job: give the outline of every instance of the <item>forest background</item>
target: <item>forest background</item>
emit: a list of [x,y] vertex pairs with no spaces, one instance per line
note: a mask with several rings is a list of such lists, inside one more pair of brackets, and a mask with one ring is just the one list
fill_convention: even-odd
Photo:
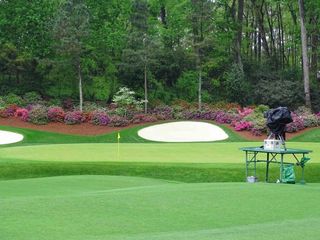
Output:
[[[120,0],[0,0],[0,97],[13,93],[22,96],[30,92],[38,92],[43,98],[58,101],[69,98],[79,102],[80,110],[84,101],[111,102],[114,95],[122,85],[135,91],[138,97],[145,100],[145,110],[162,103],[168,104],[178,99],[198,103],[199,109],[203,103],[223,102],[235,102],[243,105],[266,104],[272,107],[281,105],[296,108],[301,105],[312,106],[314,111],[320,111],[320,75],[319,70],[320,0]],[[303,65],[303,51],[305,45],[307,64]]]

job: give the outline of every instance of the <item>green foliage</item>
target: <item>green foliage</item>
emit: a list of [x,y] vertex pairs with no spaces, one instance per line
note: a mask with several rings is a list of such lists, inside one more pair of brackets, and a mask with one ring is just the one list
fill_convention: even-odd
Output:
[[110,98],[112,89],[110,81],[104,77],[102,76],[103,77],[96,76],[98,77],[93,77],[93,81],[92,90],[94,94],[95,99],[104,101],[108,101]]
[[227,97],[230,102],[236,102],[241,104],[245,104],[249,102],[249,98],[250,86],[248,82],[245,77],[243,70],[239,65],[235,64],[233,64],[228,72],[226,72],[225,77],[224,85],[226,90]]
[[262,113],[263,114],[270,109],[267,105],[259,105],[255,107],[254,112],[258,114],[258,113],[261,114]]
[[286,106],[293,108],[297,107],[299,105],[303,102],[303,92],[301,88],[302,87],[300,83],[286,80],[279,80],[277,79],[271,82],[268,80],[263,80],[259,82],[255,85],[254,96],[255,94],[255,102],[260,103],[267,104],[271,106],[271,107]]
[[7,105],[15,104],[16,105],[21,106],[23,103],[23,99],[19,96],[13,93],[11,93],[3,97],[3,99]]
[[263,132],[267,132],[266,119],[265,117],[264,119],[264,114],[268,109],[269,111],[269,107],[264,105],[260,105],[256,107],[252,113],[245,117],[244,116],[244,120],[252,123],[255,130],[256,131]]
[[[146,67],[148,95],[150,101],[161,101],[167,103],[176,98],[193,101],[197,99],[197,86],[185,75],[201,69],[203,74],[202,97],[205,102],[225,101],[230,102],[238,102],[243,105],[252,104],[286,105],[294,108],[303,104],[303,91],[301,66],[300,62],[301,46],[297,2],[283,1],[250,1],[244,5],[246,20],[242,24],[242,43],[240,47],[243,69],[235,64],[234,52],[237,48],[235,39],[239,26],[237,12],[238,5],[229,1],[151,0],[59,0],[55,1],[45,0],[30,1],[17,0],[13,1],[0,1],[0,91],[2,95],[13,93],[23,96],[26,92],[35,91],[40,93],[45,97],[79,99],[78,88],[79,73],[82,74],[84,97],[88,100],[111,101],[117,87],[123,85],[128,86],[144,97],[144,72]],[[319,111],[320,107],[319,83],[315,80],[314,57],[317,51],[313,36],[318,36],[319,22],[314,16],[319,16],[320,8],[316,1],[309,1],[305,3],[307,23],[307,30],[310,37],[311,83],[311,97],[314,111]],[[260,34],[261,44],[252,37]],[[259,13],[265,17],[260,27]],[[278,29],[282,34],[274,34]],[[269,49],[267,53],[266,44]]]
[[188,71],[190,72],[184,72],[181,76],[177,81],[176,86],[177,90],[177,94],[179,98],[192,102],[196,101],[197,100],[198,92],[198,76],[197,72],[193,71]]
[[42,99],[41,95],[38,93],[34,91],[30,92],[28,92],[24,94],[23,99],[26,104],[32,104],[39,103]]
[[5,108],[6,104],[3,98],[3,97],[0,96],[0,109],[1,109]]

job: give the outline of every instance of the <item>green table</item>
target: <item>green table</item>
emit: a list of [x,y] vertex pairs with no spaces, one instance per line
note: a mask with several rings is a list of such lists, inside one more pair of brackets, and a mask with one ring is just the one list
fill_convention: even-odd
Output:
[[[305,156],[313,151],[309,150],[299,149],[291,149],[289,148],[285,150],[284,149],[278,150],[265,150],[264,148],[260,147],[246,147],[244,148],[240,148],[240,150],[245,151],[246,169],[246,177],[248,177],[248,170],[249,164],[253,163],[254,165],[254,175],[256,178],[256,166],[257,162],[265,162],[266,164],[266,176],[265,181],[268,182],[269,172],[269,164],[272,163],[279,163],[280,165],[280,177],[279,179],[281,183],[282,181],[282,177],[283,165],[286,164],[292,164],[294,163],[285,162],[285,156],[289,155],[293,156],[296,161],[296,164],[302,167],[302,171],[303,173],[304,167],[305,159],[309,159]],[[304,182],[304,175],[302,174],[302,178],[301,182]],[[257,158],[261,156],[261,155],[265,158],[259,159]],[[299,159],[298,157],[300,154],[301,158]]]

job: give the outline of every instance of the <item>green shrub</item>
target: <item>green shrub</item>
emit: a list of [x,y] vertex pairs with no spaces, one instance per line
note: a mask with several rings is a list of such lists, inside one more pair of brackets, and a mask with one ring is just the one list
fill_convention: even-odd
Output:
[[198,96],[198,73],[194,71],[187,71],[189,72],[184,72],[179,78],[177,81],[176,86],[177,90],[177,94],[180,99],[186,100],[192,102],[196,101]]
[[40,102],[41,100],[42,102],[42,97],[37,92],[33,91],[31,92],[27,92],[23,97],[25,104],[35,104]]
[[62,101],[59,99],[53,98],[49,100],[46,105],[50,107],[51,106],[62,106]]
[[258,105],[254,110],[255,113],[262,113],[263,114],[270,109],[267,105]]
[[269,109],[267,106],[263,105],[260,105],[256,108],[255,108],[253,112],[245,117],[244,116],[244,120],[252,123],[252,129],[256,132],[267,132],[266,120],[264,117],[264,112],[268,110]]
[[304,124],[304,127],[315,127],[320,126],[320,118],[315,115],[311,113],[310,114],[306,114],[302,115],[303,120]]
[[100,111],[104,111],[104,109],[103,109],[97,104],[93,102],[84,102],[83,107],[83,111],[86,112]]
[[243,69],[237,64],[233,64],[230,68],[229,71],[226,72],[224,76],[224,80],[223,84],[225,88],[225,92],[227,97],[230,102],[234,102],[244,105],[242,104],[246,104],[251,101],[247,97],[252,95],[249,94],[250,90],[250,85],[247,80],[244,73]]
[[29,113],[29,122],[40,125],[45,124],[49,123],[48,122],[47,108],[45,106],[41,105],[36,105],[34,106],[33,106]]
[[5,104],[6,105],[4,100],[3,97],[0,97],[0,109],[1,109],[5,108]]
[[11,105],[12,104],[20,106],[23,104],[23,99],[19,96],[13,93],[11,93],[3,97],[3,99],[7,105]]

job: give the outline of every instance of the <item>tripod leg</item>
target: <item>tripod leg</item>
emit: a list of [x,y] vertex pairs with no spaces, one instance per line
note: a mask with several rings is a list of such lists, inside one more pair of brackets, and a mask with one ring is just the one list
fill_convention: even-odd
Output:
[[278,136],[281,141],[285,151],[287,150],[284,139],[283,138],[281,135],[278,135]]

